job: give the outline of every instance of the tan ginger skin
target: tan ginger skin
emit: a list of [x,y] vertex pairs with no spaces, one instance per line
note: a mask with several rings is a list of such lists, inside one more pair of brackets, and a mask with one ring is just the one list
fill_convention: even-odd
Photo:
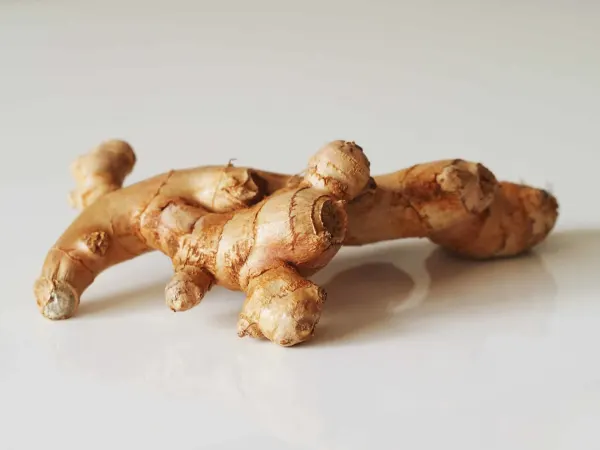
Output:
[[481,165],[460,160],[435,161],[373,178],[369,177],[369,163],[359,145],[344,141],[332,141],[312,157],[304,178],[230,166],[213,166],[171,171],[121,189],[125,176],[130,173],[137,158],[126,141],[109,140],[87,155],[81,157],[71,166],[78,187],[71,195],[71,204],[84,209],[47,254],[40,278],[35,282],[35,294],[40,311],[50,319],[66,319],[76,312],[81,294],[103,270],[149,251],[160,250],[173,260],[174,274],[165,291],[167,304],[174,311],[184,311],[198,304],[214,283],[247,294],[238,323],[239,336],[265,337],[285,347],[311,338],[327,294],[319,287],[305,278],[322,268],[333,258],[341,245],[358,245],[407,237],[425,237],[465,257],[482,258],[518,255],[542,241],[553,228],[559,211],[556,199],[545,191],[510,183],[498,183],[492,173]]

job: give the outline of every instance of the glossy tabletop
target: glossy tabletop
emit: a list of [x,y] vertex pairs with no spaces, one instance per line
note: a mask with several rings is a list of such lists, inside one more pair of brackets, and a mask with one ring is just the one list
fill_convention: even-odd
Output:
[[[102,2],[0,1],[0,149],[2,156],[0,234],[3,296],[0,304],[0,449],[43,449],[320,450],[388,449],[535,450],[591,450],[600,448],[600,210],[598,204],[600,93],[600,8],[598,2],[458,2],[227,1],[219,2],[106,0]],[[366,149],[376,175],[434,159],[459,158],[483,162],[501,179],[526,182],[553,191],[561,204],[559,223],[549,240],[524,257],[483,263],[455,259],[422,239],[343,249],[314,279],[330,294],[316,334],[308,344],[288,348],[236,335],[236,320],[244,295],[216,287],[195,309],[174,315],[164,304],[164,287],[171,275],[170,260],[156,252],[103,272],[83,297],[77,317],[57,323],[45,319],[38,313],[31,289],[47,251],[77,214],[66,202],[73,183],[67,167],[75,157],[110,137],[127,139],[139,156],[130,183],[170,169],[229,162],[289,173],[301,173],[310,155],[329,139],[354,140]]]

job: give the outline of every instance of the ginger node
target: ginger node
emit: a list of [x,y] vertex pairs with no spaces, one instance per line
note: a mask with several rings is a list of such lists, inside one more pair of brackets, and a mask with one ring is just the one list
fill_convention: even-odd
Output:
[[110,243],[110,238],[108,234],[104,231],[95,231],[84,236],[82,239],[84,243],[91,253],[101,256],[104,256],[109,247]]

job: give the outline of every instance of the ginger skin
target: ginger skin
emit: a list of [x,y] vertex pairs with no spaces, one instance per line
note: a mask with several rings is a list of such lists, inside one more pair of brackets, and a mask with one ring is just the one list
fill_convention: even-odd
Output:
[[516,255],[540,243],[554,227],[558,213],[557,199],[542,190],[498,181],[485,166],[461,160],[445,160],[420,164],[398,172],[370,178],[368,160],[358,145],[340,140],[328,144],[311,159],[304,178],[226,165],[171,171],[120,189],[135,160],[132,148],[124,141],[107,141],[72,165],[72,170],[78,185],[71,195],[71,203],[83,210],[50,250],[34,287],[37,303],[44,317],[62,320],[75,314],[82,294],[100,273],[112,266],[157,249],[173,259],[174,275],[165,290],[167,304],[173,311],[183,311],[196,306],[215,283],[247,294],[238,324],[239,336],[265,337],[283,346],[293,345],[309,338],[318,322],[326,293],[305,278],[326,265],[342,245],[360,245],[399,238],[426,237],[455,253],[478,259]]

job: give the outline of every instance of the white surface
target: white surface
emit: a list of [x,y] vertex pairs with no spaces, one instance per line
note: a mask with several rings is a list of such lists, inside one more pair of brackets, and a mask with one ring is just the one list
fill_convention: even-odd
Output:
[[[600,310],[598,189],[600,97],[600,3],[591,1],[421,2],[256,2],[98,1],[0,1],[0,147],[3,156],[1,242],[3,300],[0,304],[0,447],[4,450],[41,448],[80,449],[320,449],[503,449],[583,450],[600,448]],[[164,306],[163,287],[170,275],[169,261],[156,253],[103,273],[84,297],[78,317],[54,324],[38,314],[31,290],[46,251],[75,215],[65,200],[72,183],[67,169],[71,159],[109,137],[123,137],[134,144],[140,160],[129,182],[172,168],[228,162],[297,173],[314,150],[330,139],[353,139],[365,147],[375,174],[438,158],[461,157],[486,163],[501,178],[552,187],[562,206],[557,232],[531,256],[483,265],[450,260],[428,243],[411,241],[343,251],[317,278],[330,291],[330,300],[313,342],[289,349],[235,336],[235,322],[243,296],[216,288],[197,309],[174,315]]]

